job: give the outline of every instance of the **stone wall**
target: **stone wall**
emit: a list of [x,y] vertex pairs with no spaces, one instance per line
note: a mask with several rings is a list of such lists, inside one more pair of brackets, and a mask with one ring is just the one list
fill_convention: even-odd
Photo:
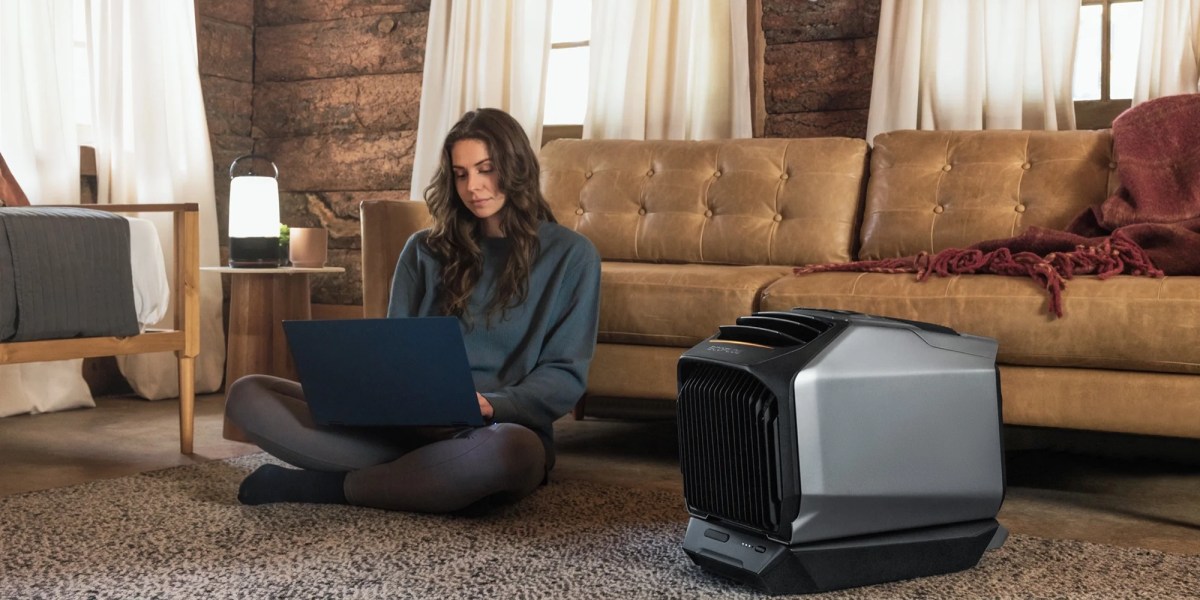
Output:
[[399,199],[408,197],[417,120],[429,0],[197,0],[199,63],[213,155],[222,262],[227,258],[228,167],[237,156],[253,152],[270,157],[280,169],[281,221],[288,226],[322,226],[330,231],[329,265],[345,267],[345,275],[313,277],[314,304],[355,305],[362,303],[358,203],[366,199]]
[[253,150],[252,126],[254,0],[197,0],[199,69],[213,156],[218,226],[222,248],[221,257],[223,265],[227,257],[227,227],[228,201],[230,182],[227,170],[234,159]]
[[419,105],[429,1],[401,0],[366,2],[359,0],[259,0],[255,6],[253,132],[256,153],[271,157],[280,169],[281,221],[290,226],[321,226],[329,230],[329,265],[345,267],[345,275],[313,277],[314,304],[356,305],[362,302],[358,202],[369,199],[397,199],[408,198]]
[[880,0],[762,0],[762,27],[765,40],[764,63],[765,137],[865,136],[872,81],[876,38],[879,24]]

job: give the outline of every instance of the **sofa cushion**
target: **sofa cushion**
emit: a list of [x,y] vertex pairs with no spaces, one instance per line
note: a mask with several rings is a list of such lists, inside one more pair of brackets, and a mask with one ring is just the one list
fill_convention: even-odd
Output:
[[737,317],[749,314],[758,309],[757,300],[761,292],[772,282],[790,273],[787,267],[758,266],[670,265],[604,261],[602,265],[601,308],[598,338],[600,342],[689,347],[716,333],[718,325],[732,323]]
[[1112,151],[1112,139],[1109,131],[903,131],[881,134],[875,138],[863,221],[860,258],[866,260],[901,257],[1018,235],[1031,225],[1062,230],[1088,208],[1105,200],[1118,185]]
[[1158,279],[1123,275],[1102,281],[1095,277],[1079,277],[1068,281],[1064,295],[1065,315],[1058,319],[1046,312],[1047,294],[1027,278],[987,275],[936,276],[919,283],[912,274],[854,273],[820,273],[780,279],[765,291],[761,310],[785,310],[797,306],[835,308],[943,324],[960,332],[991,337],[999,341],[998,361],[1005,364],[1054,367],[1076,367],[1200,374],[1200,344],[1196,344],[1196,332],[1200,330],[1200,277],[1169,277]]
[[867,146],[863,140],[847,138],[814,138],[806,139],[751,139],[700,141],[554,140],[541,150],[542,189],[559,222],[591,239],[604,259],[652,262],[793,265],[850,260],[853,254],[866,169]]

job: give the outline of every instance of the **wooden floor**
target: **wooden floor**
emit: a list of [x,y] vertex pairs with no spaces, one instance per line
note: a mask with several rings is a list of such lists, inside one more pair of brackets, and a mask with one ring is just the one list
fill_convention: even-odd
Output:
[[[1051,538],[1065,538],[1200,556],[1200,442],[1010,429],[1006,459],[1008,490],[999,520],[1013,532]],[[0,495],[15,494],[257,452],[257,447],[221,439],[222,395],[202,395],[197,402],[196,453],[189,457],[178,453],[176,404],[172,401],[150,402],[125,398],[99,398],[97,408],[0,419]],[[666,410],[650,410],[638,420],[589,417],[579,422],[567,417],[555,424],[559,461],[551,476],[557,480],[588,480],[626,486],[648,486],[682,493],[674,424]]]

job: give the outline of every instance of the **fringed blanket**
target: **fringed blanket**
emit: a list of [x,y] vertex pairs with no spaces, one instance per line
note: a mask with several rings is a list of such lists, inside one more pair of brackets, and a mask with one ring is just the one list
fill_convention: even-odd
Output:
[[1068,280],[1077,275],[1097,275],[1101,280],[1120,274],[1139,276],[1200,275],[1200,93],[1159,98],[1131,108],[1114,121],[1112,135],[1121,185],[1109,199],[1078,216],[1065,231],[1031,227],[1018,237],[981,242],[968,248],[953,248],[901,258],[834,264],[812,265],[795,269],[796,274],[835,271],[916,273],[919,281],[931,276],[980,273],[1031,277],[1050,293],[1049,311],[1059,317],[1063,315],[1062,294]]

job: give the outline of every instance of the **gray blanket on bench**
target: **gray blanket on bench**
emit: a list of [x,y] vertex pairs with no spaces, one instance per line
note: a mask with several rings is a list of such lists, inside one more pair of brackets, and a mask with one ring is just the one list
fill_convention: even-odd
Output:
[[132,285],[129,222],[123,217],[102,211],[78,208],[22,207],[0,209],[0,341],[22,341],[79,337],[135,335],[139,333]]

